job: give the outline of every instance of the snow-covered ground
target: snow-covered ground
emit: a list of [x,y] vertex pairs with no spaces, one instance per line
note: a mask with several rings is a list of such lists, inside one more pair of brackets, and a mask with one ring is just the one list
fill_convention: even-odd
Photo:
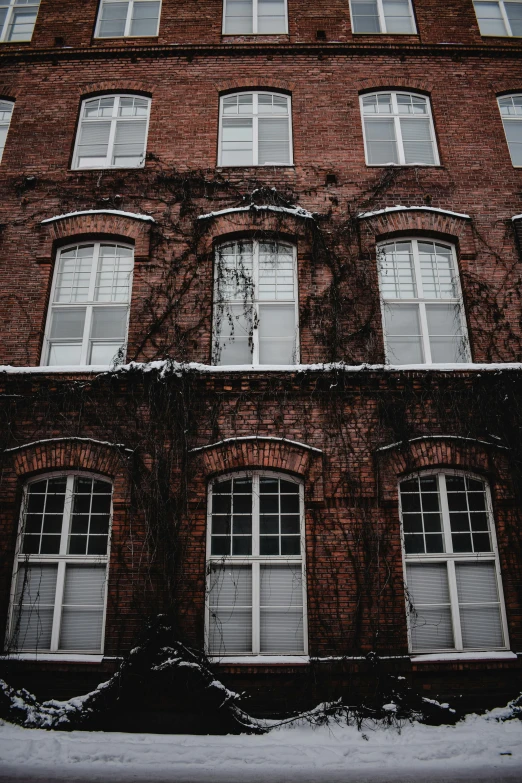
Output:
[[497,710],[486,716],[471,715],[454,727],[431,727],[416,723],[404,725],[401,731],[367,726],[361,730],[332,723],[327,726],[287,725],[260,736],[209,736],[134,734],[90,732],[60,732],[21,728],[6,724],[0,725],[0,781],[90,781],[97,783],[152,783],[171,781],[178,783],[365,783],[387,782],[416,783],[468,781],[522,781],[522,720],[496,721],[503,711]]

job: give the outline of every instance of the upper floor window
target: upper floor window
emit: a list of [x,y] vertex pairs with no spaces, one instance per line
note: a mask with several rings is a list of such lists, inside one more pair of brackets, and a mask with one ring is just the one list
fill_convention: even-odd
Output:
[[367,165],[438,165],[439,161],[429,98],[417,94],[394,92],[381,92],[361,96],[361,105]]
[[352,21],[352,29],[354,33],[376,34],[380,33],[399,34],[414,34],[416,31],[411,0],[350,0],[350,5]]
[[522,36],[522,2],[518,0],[473,0],[481,35],[486,36]]
[[0,159],[1,161],[7,137],[14,105],[12,102],[4,101],[0,101]]
[[0,42],[23,41],[30,41],[32,36],[37,15],[40,3],[40,0],[0,0]]
[[287,33],[287,5],[286,0],[224,0],[223,27],[223,34],[270,34]]
[[400,499],[405,557],[407,595],[409,599],[409,625],[412,652],[478,650],[503,648],[507,646],[507,634],[493,521],[487,484],[479,478],[455,473],[438,473],[413,477],[400,483]]
[[131,247],[98,242],[93,244],[83,244],[61,250],[57,261],[47,325],[42,365],[109,365],[124,353],[126,339],[133,267],[133,251]]
[[102,0],[100,6],[96,34],[98,38],[123,37],[157,36],[158,32],[161,4],[160,0]]
[[246,92],[221,97],[221,113],[219,152],[219,166],[235,166],[288,165],[292,164],[291,119],[291,98],[283,94],[263,92]]
[[522,93],[501,97],[498,100],[499,106],[502,119],[513,166],[522,166]]
[[140,167],[144,165],[150,106],[150,99],[131,95],[112,95],[85,100],[82,105],[73,163],[73,169],[88,168],[92,169],[109,168],[123,168]]
[[215,364],[228,365],[282,365],[295,364],[298,360],[298,344],[297,335],[298,309],[295,248],[291,245],[274,241],[242,240],[219,246],[216,253],[215,277],[214,332],[213,343]]
[[302,654],[306,652],[305,611],[305,588],[303,574],[303,487],[293,479],[280,475],[255,471],[213,481],[209,489],[208,532],[207,644],[208,652],[215,655],[246,654]]
[[58,652],[69,651],[91,653],[102,652],[106,588],[108,543],[111,517],[112,484],[98,477],[68,474],[39,477],[26,485],[22,505],[18,551],[15,565],[13,599],[10,616],[10,644],[17,650]]
[[469,361],[464,319],[454,247],[437,242],[412,239],[392,241],[378,246],[378,255],[383,312],[386,359],[389,364],[449,363]]

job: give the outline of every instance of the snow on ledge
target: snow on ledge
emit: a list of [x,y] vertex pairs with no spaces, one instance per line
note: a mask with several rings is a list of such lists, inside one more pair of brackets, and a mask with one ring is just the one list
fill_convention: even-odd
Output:
[[214,443],[199,447],[193,448],[189,450],[192,453],[202,451],[226,444],[239,442],[238,443],[248,441],[270,441],[297,446],[306,450],[322,454],[324,452],[320,449],[301,442],[280,437],[256,435],[228,438]]
[[105,657],[101,654],[95,655],[88,654],[46,653],[12,653],[0,656],[0,660],[9,661],[19,660],[22,661],[48,661],[68,663],[101,663]]
[[515,221],[522,220],[522,214],[519,214],[512,217],[512,221]]
[[[488,441],[472,438],[456,435],[445,435],[430,435],[420,436],[409,439],[405,442],[412,443],[427,440],[445,440],[449,439],[463,441],[469,441],[489,446],[493,446],[500,449],[509,450],[508,447]],[[402,446],[404,441],[399,441],[377,448],[376,452],[382,452]]]
[[315,214],[303,208],[297,206],[287,207],[283,207],[271,205],[261,205],[251,204],[245,207],[229,208],[212,212],[198,216],[198,220],[210,219],[211,218],[228,214],[241,213],[251,211],[269,211],[288,214],[306,219],[315,219]]
[[105,209],[86,210],[71,212],[45,219],[41,223],[42,225],[58,221],[64,219],[83,215],[100,214],[109,214],[126,217],[147,222],[155,223],[156,221],[152,216],[138,213],[133,213],[119,210]]
[[391,207],[385,207],[385,208],[369,212],[360,213],[356,216],[360,219],[364,219],[383,214],[392,212],[407,211],[424,211],[447,215],[464,219],[471,219],[469,214],[463,213],[458,213],[453,211],[435,207],[430,207],[425,205],[415,206],[409,206],[398,205]]
[[92,438],[71,436],[67,437],[59,437],[46,439],[42,439],[28,443],[5,449],[3,453],[8,453],[17,451],[41,444],[74,441],[75,442],[86,442],[109,447],[121,449],[126,452],[131,453],[135,453],[132,449],[125,447],[124,444],[98,440]]
[[250,664],[254,665],[273,664],[308,664],[310,660],[309,656],[305,655],[246,655],[242,656],[222,656],[224,657],[215,656],[210,658],[211,663],[220,664]]
[[411,663],[427,663],[440,662],[463,661],[488,660],[517,660],[517,655],[510,651],[488,651],[486,652],[476,652],[440,653],[421,655],[411,657]]

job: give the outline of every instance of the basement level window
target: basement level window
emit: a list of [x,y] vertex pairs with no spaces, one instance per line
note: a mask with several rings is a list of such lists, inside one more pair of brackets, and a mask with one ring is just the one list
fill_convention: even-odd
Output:
[[161,7],[161,0],[102,0],[100,7],[96,29],[95,37],[100,38],[127,37],[145,37],[158,35],[159,22]]
[[31,41],[40,3],[40,0],[0,0],[0,24],[1,28],[0,37],[0,42]]
[[416,34],[416,29],[411,0],[350,0],[350,7],[352,23],[352,29],[353,33],[374,34]]
[[522,37],[522,3],[518,0],[474,0],[474,5],[481,36],[518,37]]
[[274,34],[284,34],[288,32],[287,17],[287,0],[224,0],[223,17],[223,35]]

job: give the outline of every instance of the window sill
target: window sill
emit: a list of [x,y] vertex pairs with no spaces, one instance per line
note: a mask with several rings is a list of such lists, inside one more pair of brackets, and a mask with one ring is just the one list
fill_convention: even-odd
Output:
[[419,38],[419,32],[378,32],[358,32],[352,31],[352,36],[371,36],[376,38],[389,36],[393,37],[398,36],[407,36],[415,38]]
[[309,664],[310,660],[309,655],[242,655],[232,656],[213,656],[209,659],[211,663],[224,665],[231,664],[255,665],[276,664],[304,665]]
[[273,38],[277,36],[289,36],[289,33],[286,31],[280,31],[282,32],[262,33],[228,33],[222,32],[222,38],[241,38],[246,37],[255,38],[266,37]]
[[486,651],[484,652],[463,652],[443,653],[421,654],[423,655],[414,654],[410,659],[414,664],[462,661],[479,661],[483,660],[488,661],[517,660],[517,655],[510,651]]
[[90,168],[86,167],[78,168],[71,168],[70,171],[74,173],[89,172],[93,171],[130,170],[137,170],[145,168],[145,164],[138,166],[123,166],[109,166]]
[[366,166],[370,168],[419,168],[442,169],[444,168],[441,163],[435,164],[416,163],[408,164],[396,163],[392,163],[374,164],[366,163]]
[[249,169],[272,168],[283,168],[294,169],[296,168],[296,164],[267,163],[269,164],[253,164],[241,166],[242,165],[219,165],[216,167],[216,171],[220,171],[224,169],[229,171],[232,169],[242,170]]
[[93,39],[94,43],[106,41],[117,40],[125,40],[129,39],[134,40],[139,40],[141,39],[149,41],[154,39],[158,40],[160,35],[156,34],[155,35],[145,36],[147,35],[133,36],[130,35],[126,36],[105,36],[103,37],[99,36],[95,36]]
[[0,659],[6,661],[30,661],[53,662],[76,663],[101,663],[104,658],[103,654],[85,654],[63,653],[45,653],[12,653],[0,656]]

